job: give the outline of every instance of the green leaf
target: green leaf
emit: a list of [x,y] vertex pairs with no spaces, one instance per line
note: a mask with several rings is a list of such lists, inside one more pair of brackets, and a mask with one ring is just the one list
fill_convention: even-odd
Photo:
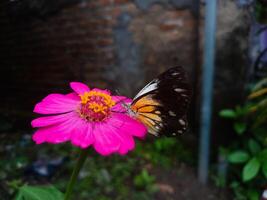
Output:
[[263,161],[264,163],[266,159],[267,161],[267,149],[263,149],[260,153],[259,152],[257,156],[259,160],[259,161],[263,163]]
[[267,160],[265,160],[262,165],[262,171],[266,179],[267,177]]
[[237,117],[235,116],[237,116],[235,111],[231,109],[223,109],[225,110],[221,110],[219,113],[219,116],[226,118],[233,119]]
[[22,186],[19,190],[18,194],[15,200],[63,200],[63,194],[53,186]]
[[243,105],[245,106],[240,107],[242,106],[236,106],[235,112],[236,110],[236,115],[239,117],[246,116],[247,115],[249,111],[249,107],[251,106],[248,105]]
[[231,153],[228,157],[229,162],[234,163],[243,163],[247,161],[248,161],[249,157],[249,154],[247,152],[243,151],[236,151],[232,153]]
[[234,130],[240,135],[244,133],[246,129],[246,124],[242,122],[235,122],[234,125]]
[[242,174],[242,177],[244,182],[248,181],[252,179],[258,174],[260,167],[260,163],[258,159],[254,157],[255,158],[250,159],[248,163],[244,166]]
[[258,191],[256,190],[251,189],[247,191],[247,195],[249,199],[250,200],[259,200],[260,199],[260,195]]
[[241,182],[239,181],[233,181],[232,183],[231,181],[230,187],[231,189],[235,189],[239,187],[240,187]]
[[155,177],[151,175],[149,175],[148,171],[144,169],[143,169],[141,173],[134,178],[134,183],[136,187],[140,188],[144,188],[152,184],[153,184],[154,180],[155,182]]
[[261,151],[261,147],[257,141],[253,139],[250,139],[248,143],[249,148],[250,152],[254,155],[260,152]]

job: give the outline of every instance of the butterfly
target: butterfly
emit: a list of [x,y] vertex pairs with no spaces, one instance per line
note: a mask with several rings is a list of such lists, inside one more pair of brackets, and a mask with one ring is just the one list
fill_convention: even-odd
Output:
[[189,106],[191,95],[191,88],[187,80],[186,73],[182,67],[173,67],[164,72],[157,77],[145,86],[133,99],[132,103],[128,105],[128,114],[142,123],[148,128],[148,132],[156,136],[173,136],[184,133],[187,128],[187,120],[186,113]]

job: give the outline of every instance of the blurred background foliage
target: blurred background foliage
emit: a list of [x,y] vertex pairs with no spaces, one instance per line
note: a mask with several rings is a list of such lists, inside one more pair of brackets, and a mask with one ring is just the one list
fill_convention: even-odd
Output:
[[267,78],[264,78],[253,86],[252,87],[250,93],[245,102],[242,106],[238,106],[234,109],[225,109],[220,112],[220,116],[230,120],[233,122],[233,130],[236,134],[236,137],[231,139],[228,147],[221,147],[221,153],[223,157],[227,158],[230,164],[229,168],[228,181],[230,184],[230,188],[233,190],[236,200],[243,200],[247,199],[254,200],[260,199],[261,193],[266,188],[267,170],[267,97]]
[[[91,149],[90,156],[80,174],[74,192],[75,198],[81,200],[89,198],[103,200],[115,199],[119,200],[128,199],[129,195],[133,199],[152,199],[158,188],[155,173],[154,166],[165,169],[176,168],[183,163],[187,163],[191,165],[195,165],[195,160],[190,149],[186,148],[179,140],[168,138],[162,138],[153,142],[146,141],[144,146],[144,141],[138,142],[135,151],[126,156],[115,155],[111,157],[101,157]],[[57,145],[44,145],[40,147],[32,144],[30,135],[26,135],[24,138],[20,138],[14,133],[12,139],[10,136],[9,141],[5,140],[5,145],[1,145],[0,154],[1,152],[1,159],[0,163],[1,167],[0,176],[1,183],[0,188],[1,197],[5,199],[10,199],[14,198],[20,187],[24,185],[46,184],[53,183],[59,190],[64,191],[70,175],[78,155],[78,149],[69,144]],[[14,144],[19,138],[20,140],[19,146]]]

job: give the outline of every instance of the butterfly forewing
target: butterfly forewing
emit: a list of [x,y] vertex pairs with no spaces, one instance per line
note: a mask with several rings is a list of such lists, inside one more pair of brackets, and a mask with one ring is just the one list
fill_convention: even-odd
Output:
[[187,81],[186,75],[182,67],[175,67],[168,70],[161,74],[142,89],[136,96],[133,101],[131,105],[131,109],[135,115],[135,117],[145,125],[147,126],[149,132],[154,135],[160,135],[172,136],[180,134],[186,131],[187,124],[186,115],[187,110],[189,103],[191,95],[191,90],[189,85]]

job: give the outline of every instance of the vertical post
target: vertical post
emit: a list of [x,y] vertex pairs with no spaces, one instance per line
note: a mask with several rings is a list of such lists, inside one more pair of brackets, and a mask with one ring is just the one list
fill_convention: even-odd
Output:
[[209,163],[210,134],[211,122],[212,109],[213,89],[214,65],[215,50],[216,30],[217,0],[206,0],[205,19],[205,30],[204,41],[205,39],[204,48],[203,68],[202,83],[202,97],[200,117],[200,137],[199,154],[198,175],[200,183],[206,184],[208,179]]

